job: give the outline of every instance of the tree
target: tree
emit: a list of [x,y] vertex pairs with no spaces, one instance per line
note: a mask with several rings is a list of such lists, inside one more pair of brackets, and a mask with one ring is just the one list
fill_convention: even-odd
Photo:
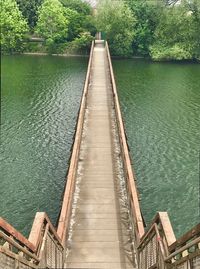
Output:
[[35,27],[38,17],[37,11],[42,2],[42,0],[17,0],[17,3],[24,17],[27,19],[29,27],[32,29]]
[[189,11],[193,20],[193,31],[194,49],[194,54],[196,59],[200,60],[200,1],[198,0],[192,0],[188,1],[184,0],[186,1],[185,4],[186,7]]
[[149,55],[149,49],[150,45],[154,42],[154,33],[159,21],[159,17],[162,11],[162,4],[156,2],[152,2],[141,0],[128,0],[128,4],[133,14],[136,19],[136,23],[134,27],[135,34],[132,47],[133,45],[133,52],[134,54],[145,55],[143,56]]
[[90,15],[92,14],[92,10],[91,6],[87,3],[83,1],[79,0],[60,0],[62,4],[66,7],[76,11],[80,14],[85,15]]
[[193,44],[192,49],[193,58],[198,59],[200,60],[200,4],[199,0],[183,0],[183,2],[182,4],[186,11],[186,15],[190,18],[190,25],[187,26],[191,28],[189,28],[188,43],[192,43]]
[[96,18],[96,24],[98,31],[102,31],[106,33],[106,37],[109,43],[112,55],[127,56],[133,52],[131,46],[134,35],[134,26],[136,21],[128,6],[122,1],[103,0],[98,7]]
[[75,37],[77,37],[82,30],[82,16],[75,10],[73,10],[69,8],[65,8],[65,15],[69,23],[68,26],[68,35],[67,39],[68,41],[72,41]]
[[184,4],[186,7],[191,13],[195,18],[196,21],[200,22],[200,1],[198,0],[185,0],[184,3]]
[[93,38],[89,32],[84,32],[80,34],[79,37],[75,38],[73,42],[72,41],[72,45],[75,50],[84,51],[88,51],[90,48],[91,43],[94,38]]
[[92,16],[86,15],[81,14],[76,11],[69,8],[65,8],[65,15],[68,21],[69,21],[68,28],[68,36],[67,40],[70,41],[74,40],[74,39],[79,37],[82,34],[80,33],[89,32],[94,35],[96,32],[96,30],[92,22]]
[[21,43],[25,35],[28,30],[27,21],[23,18],[22,14],[19,9],[15,0],[1,0],[1,17],[0,21],[1,33],[1,50],[4,51],[9,52],[18,51],[22,49]]
[[46,39],[46,44],[49,46],[56,42],[61,42],[65,40],[66,40],[67,36],[68,28],[68,23],[69,23],[65,15],[65,10],[62,4],[57,0],[44,0],[44,1],[40,8],[39,7],[38,15],[39,13],[38,22],[36,28],[36,33],[39,33],[38,34]]
[[93,18],[92,14],[92,10],[91,6],[87,3],[80,0],[61,0],[66,9],[66,16],[69,21],[68,29],[68,41],[71,41],[79,37],[81,33],[88,32],[90,32],[94,36],[96,32],[96,28],[94,26]]
[[199,51],[199,35],[196,33],[199,33],[199,25],[192,13],[188,10],[184,4],[180,5],[171,7],[165,9],[158,25],[155,32],[155,40],[156,40],[150,49],[152,58],[156,60],[169,59],[167,60],[176,59],[174,60],[194,59],[198,57]]

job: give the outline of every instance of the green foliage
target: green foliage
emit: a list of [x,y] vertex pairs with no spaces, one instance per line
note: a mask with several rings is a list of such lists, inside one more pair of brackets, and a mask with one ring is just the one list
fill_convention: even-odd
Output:
[[[52,53],[68,53],[71,45],[73,51],[85,51],[89,48],[91,41],[97,30],[103,32],[102,36],[108,40],[112,54],[121,56],[138,55],[150,56],[153,60],[171,60],[200,59],[200,0],[182,0],[181,3],[176,0],[156,0],[152,1],[146,0],[120,0],[116,1],[110,0],[103,0],[99,1],[98,10],[96,16],[94,16],[90,5],[84,1],[80,0],[0,0],[2,9],[1,16],[1,50],[8,52],[19,51],[23,49],[26,37],[25,35],[28,30],[27,21],[29,25],[32,33],[34,32],[45,39],[45,42],[37,45],[27,44],[27,49],[36,50]],[[26,21],[23,16],[28,20]]]
[[130,31],[126,31],[123,33],[116,33],[116,34],[113,41],[109,43],[110,45],[110,49],[113,55],[124,56],[130,56],[132,54],[132,50],[131,45],[133,38],[133,33]]
[[80,0],[64,1],[65,6],[57,0],[45,0],[39,9],[39,15],[38,22],[36,28],[36,33],[45,38],[45,50],[51,53],[64,53],[69,46],[65,43],[69,41],[73,49],[81,49],[85,50],[90,43],[92,37],[90,33],[87,33],[91,30],[95,31],[96,30],[93,25],[90,13],[91,13],[91,8],[88,4],[84,3]]
[[26,42],[24,52],[32,53],[36,52],[39,53],[43,53],[47,51],[44,51],[44,45],[43,47],[42,43],[36,42]]
[[191,32],[189,37],[190,41],[190,43],[193,42],[193,54],[195,59],[200,59],[200,1],[198,0],[189,0],[191,1],[185,0],[183,4],[185,4],[184,5],[191,17],[192,24],[190,30]]
[[134,27],[135,35],[134,34],[133,47],[133,53],[135,54],[144,55],[148,55],[149,53],[149,48],[152,43],[153,43],[154,39],[154,33],[159,20],[159,16],[162,11],[162,7],[159,3],[149,2],[141,0],[128,0],[128,4],[136,19],[136,23]]
[[191,1],[185,0],[184,3],[185,7],[190,11],[197,22],[200,23],[200,1],[198,0],[189,0]]
[[42,2],[42,0],[17,0],[17,3],[24,17],[27,19],[29,27],[32,29],[35,27],[38,17],[37,13],[38,9]]
[[74,49],[77,50],[88,50],[90,48],[91,42],[94,39],[89,32],[84,32],[80,34],[78,38],[75,38],[75,39],[72,43]]
[[87,3],[83,1],[79,0],[60,0],[62,4],[66,7],[76,11],[80,14],[85,15],[90,15],[92,14],[92,10],[91,6]]
[[69,31],[68,40],[71,41],[76,38],[79,37],[80,34],[84,32],[89,32],[94,36],[96,33],[96,29],[94,25],[94,21],[92,8],[89,3],[85,2],[81,0],[60,0],[66,8],[74,11],[76,15],[72,18],[73,17],[69,18],[70,23],[69,26]]
[[190,52],[183,46],[180,46],[183,44],[176,44],[172,46],[168,47],[162,45],[156,44],[151,47],[151,55],[152,59],[156,61],[167,60],[181,60],[192,59],[192,56]]
[[70,8],[65,8],[65,15],[69,23],[68,26],[68,35],[67,39],[68,41],[72,41],[73,39],[79,35],[82,30],[82,15],[80,15],[76,10],[68,9]]
[[61,3],[57,0],[44,0],[44,1],[40,8],[39,9],[39,15],[38,22],[36,28],[36,33],[45,38],[47,46],[51,48],[52,47],[53,48],[54,47],[54,43],[57,43],[66,40],[67,36],[68,28],[68,23],[69,23],[65,15],[65,10]]
[[28,30],[27,22],[25,20],[20,12],[15,0],[1,0],[1,17],[0,21],[1,35],[1,51],[10,52],[18,51],[22,50],[21,42],[25,36],[25,35]]
[[134,31],[135,19],[129,8],[125,3],[126,2],[119,0],[120,1],[104,0],[98,5],[98,11],[96,17],[96,24],[98,31],[102,31],[106,33],[106,36],[110,46],[111,52],[114,55],[127,56],[131,54],[132,50],[131,46],[134,35]]
[[157,60],[162,59],[174,59],[179,60],[190,59],[194,59],[198,57],[199,53],[200,40],[199,37],[199,24],[194,15],[182,4],[183,5],[166,8],[163,13],[160,20],[155,32],[155,40],[156,40],[150,49],[152,58]]
[[69,22],[68,29],[68,36],[67,40],[70,41],[75,40],[73,39],[78,38],[81,33],[85,32],[89,32],[93,34],[93,36],[96,32],[96,30],[93,25],[94,25],[92,21],[93,19],[93,17],[89,15],[84,15],[79,13],[75,10],[73,10],[69,8],[65,8],[65,15]]

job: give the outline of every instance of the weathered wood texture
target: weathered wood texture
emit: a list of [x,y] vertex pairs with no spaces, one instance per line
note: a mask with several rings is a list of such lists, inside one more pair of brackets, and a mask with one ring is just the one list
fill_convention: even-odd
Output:
[[64,247],[62,246],[61,239],[59,238],[55,229],[51,223],[46,213],[41,212],[37,212],[29,238],[27,239],[4,220],[0,218],[0,269],[20,269],[43,268],[62,268],[64,261],[63,262]]
[[109,66],[106,49],[103,42],[96,42],[94,49],[91,70],[90,83],[87,96],[87,103],[84,121],[84,128],[82,137],[76,182],[76,188],[74,197],[72,221],[70,229],[71,235],[67,243],[69,251],[65,263],[66,268],[136,268],[136,263],[132,254],[131,235],[126,223],[124,224],[122,220],[124,216],[120,204],[117,185],[118,181],[114,143],[115,135],[111,127],[117,128],[114,108],[112,87],[110,79]]
[[130,158],[127,142],[125,132],[124,125],[121,113],[119,101],[117,91],[112,64],[109,50],[107,42],[106,43],[106,47],[110,73],[114,102],[117,122],[121,148],[121,153],[123,161],[124,169],[124,170],[126,177],[127,189],[129,197],[129,204],[130,210],[134,224],[135,230],[135,237],[137,241],[137,243],[139,243],[140,239],[144,234],[144,225],[141,213],[136,185]]
[[65,244],[66,232],[67,234],[71,211],[72,199],[74,190],[76,173],[77,173],[77,168],[80,150],[80,146],[81,142],[83,125],[85,112],[86,102],[89,83],[91,69],[92,59],[93,54],[94,42],[92,42],[91,50],[90,55],[87,72],[86,78],[84,86],[79,113],[76,132],[75,137],[72,154],[71,157],[70,164],[68,172],[64,194],[61,211],[59,219],[57,232],[62,241],[63,244]]

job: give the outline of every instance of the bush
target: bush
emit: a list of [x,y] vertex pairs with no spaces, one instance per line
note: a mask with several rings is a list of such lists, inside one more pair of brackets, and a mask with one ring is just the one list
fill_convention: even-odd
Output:
[[131,47],[134,35],[134,27],[136,20],[130,9],[123,0],[118,0],[120,1],[102,0],[98,6],[98,11],[96,17],[96,26],[98,30],[104,32],[109,43],[110,49],[112,55],[127,56],[133,51]]
[[52,46],[54,46],[54,44],[53,43],[65,41],[67,37],[68,27],[68,23],[69,23],[66,17],[65,16],[65,9],[62,5],[58,0],[44,0],[44,1],[40,8],[39,9],[39,15],[38,22],[36,28],[36,33],[45,38],[46,41],[46,45],[50,47],[50,51]]
[[28,28],[27,23],[23,17],[21,12],[20,12],[15,0],[3,0],[5,1],[1,1],[1,17],[0,21],[1,35],[1,51],[10,53],[23,50],[22,42],[24,38],[26,33],[28,32]]
[[130,56],[132,53],[132,43],[133,35],[128,31],[124,30],[124,33],[122,34],[120,33],[116,34],[115,38],[115,42],[111,42],[110,45],[110,49],[113,55],[122,56]]
[[72,46],[72,48],[78,51],[80,50],[81,51],[88,51],[90,47],[92,40],[94,39],[89,32],[84,32],[80,34],[79,37],[74,39],[75,40],[71,42]]
[[159,17],[162,12],[162,4],[157,2],[149,1],[128,0],[128,3],[131,10],[136,19],[136,24],[134,28],[135,32],[135,33],[132,46],[133,48],[133,53],[137,55],[141,55],[145,56],[149,55],[149,49],[152,44],[153,44],[154,40],[154,33],[159,22]]
[[156,29],[155,34],[155,41],[150,48],[150,54],[154,60],[184,60],[188,59],[189,60],[194,59],[198,57],[200,51],[199,46],[199,22],[194,15],[195,14],[184,5],[184,1],[180,5],[168,8],[164,10],[159,23]]
[[183,45],[179,44],[176,44],[172,46],[168,47],[164,46],[165,45],[154,44],[154,45],[150,47],[150,54],[153,60],[157,61],[164,60],[182,60],[191,59],[193,58],[191,53],[186,49],[185,49]]

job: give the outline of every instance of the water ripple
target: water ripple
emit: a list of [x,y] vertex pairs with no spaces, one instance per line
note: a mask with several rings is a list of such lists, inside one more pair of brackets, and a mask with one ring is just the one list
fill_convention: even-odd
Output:
[[142,208],[146,222],[149,224],[157,211],[168,211],[171,220],[177,236],[180,235],[199,222],[198,205],[199,205],[198,188],[199,190],[198,160],[200,145],[200,85],[199,81],[200,73],[200,65],[192,64],[187,64],[153,63],[147,61],[137,60],[114,60],[114,67],[123,115],[124,116],[126,129],[138,185],[142,200],[141,202]]
[[87,63],[87,59],[83,58],[42,57],[26,56],[7,56],[2,58],[2,99],[1,156],[0,171],[1,175],[0,186],[0,215],[6,219],[18,229],[27,235],[32,224],[36,211],[46,211],[55,224],[59,212],[60,202],[64,186],[68,160],[73,137],[77,114],[83,86]]

